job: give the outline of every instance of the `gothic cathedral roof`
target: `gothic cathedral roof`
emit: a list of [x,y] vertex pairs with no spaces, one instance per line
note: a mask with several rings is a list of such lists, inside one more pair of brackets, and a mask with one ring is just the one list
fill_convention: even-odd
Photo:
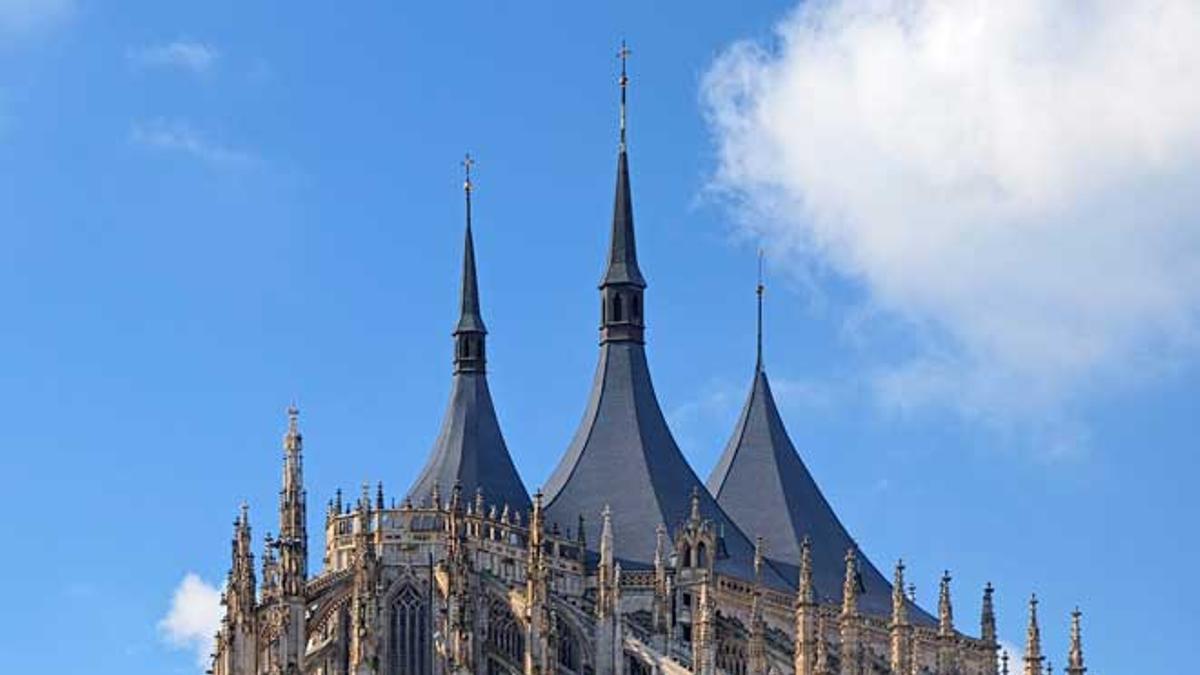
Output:
[[[848,549],[857,547],[823,495],[791,442],[780,415],[760,356],[750,393],[739,418],[732,437],[708,481],[708,487],[720,506],[747,534],[763,537],[767,554],[791,580],[800,562],[802,541],[807,537],[811,543],[813,582],[817,596],[823,601],[841,601],[845,572],[844,558]],[[861,576],[859,606],[865,612],[880,616],[888,616],[892,608],[891,584],[860,551],[857,556]],[[918,623],[933,623],[933,618],[912,604],[909,615]]]
[[[611,246],[607,270],[600,287],[603,307],[599,361],[584,417],[567,451],[545,485],[547,519],[564,527],[574,525],[582,515],[587,541],[599,541],[602,511],[610,504],[615,557],[631,563],[651,563],[656,547],[656,529],[660,524],[672,531],[688,519],[694,494],[698,499],[701,516],[714,522],[721,535],[715,567],[746,579],[753,579],[754,546],[706,490],[678,448],[657,401],[644,349],[643,293],[646,285],[637,263],[627,155],[622,134],[618,163]],[[764,575],[764,582],[781,588],[788,585],[769,568]]]
[[407,495],[415,504],[427,500],[435,490],[446,499],[458,484],[467,498],[473,498],[477,491],[481,491],[487,505],[506,506],[526,514],[531,506],[529,495],[514,465],[501,432],[489,390],[486,373],[486,329],[481,315],[471,222],[471,186],[468,159],[468,177],[465,187],[467,202],[467,221],[465,237],[460,310],[460,318],[454,331],[455,347],[454,369],[450,399],[439,434],[424,468]]

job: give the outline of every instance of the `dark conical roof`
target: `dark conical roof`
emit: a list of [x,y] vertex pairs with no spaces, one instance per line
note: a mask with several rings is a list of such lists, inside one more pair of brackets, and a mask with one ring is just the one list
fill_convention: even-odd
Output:
[[[753,545],[721,510],[677,447],[656,398],[642,341],[643,314],[636,309],[626,317],[605,313],[599,361],[584,417],[568,450],[545,485],[547,519],[564,527],[572,526],[583,515],[588,541],[600,541],[601,512],[610,505],[616,557],[630,562],[651,563],[656,545],[656,528],[661,524],[673,531],[690,517],[692,494],[698,495],[701,518],[713,521],[723,540],[715,563],[718,570],[753,580]],[[618,294],[638,304],[646,284],[637,265],[627,155],[623,141],[620,147],[608,268],[601,286],[602,298]],[[775,585],[787,585],[768,568],[763,579]]]
[[475,332],[486,333],[486,328],[481,316],[478,283],[477,279],[473,238],[470,222],[466,226],[460,298],[460,317],[455,332]]
[[481,489],[488,504],[507,505],[525,513],[531,506],[529,495],[509,455],[494,409],[485,372],[462,372],[454,375],[450,399],[442,426],[427,463],[407,496],[416,504],[428,498],[436,484],[441,495],[450,495],[455,483],[460,484],[466,496],[471,496]]
[[[567,452],[545,485],[547,519],[563,526],[571,525],[583,514],[588,541],[599,541],[601,511],[611,504],[615,555],[622,560],[652,563],[659,523],[673,531],[688,518],[693,491],[699,494],[701,517],[712,520],[723,535],[724,553],[716,562],[717,570],[753,580],[753,545],[704,488],[677,446],[656,399],[643,346],[632,341],[602,344],[599,362],[584,418]],[[764,581],[780,588],[789,586],[769,568],[764,572]]]
[[[752,388],[729,443],[708,481],[708,487],[721,506],[748,535],[764,537],[766,549],[780,571],[792,579],[800,561],[802,540],[810,538],[813,564],[813,581],[818,599],[841,602],[846,550],[857,547],[826,500],[792,444],[779,413],[764,369],[759,365],[756,369]],[[862,581],[859,607],[865,613],[885,617],[891,614],[891,584],[866,557],[859,553],[857,557]],[[919,623],[934,623],[929,615],[913,605],[910,618]]]
[[608,264],[602,285],[626,284],[644,288],[646,283],[638,266],[628,164],[627,152],[623,147],[619,153],[616,188]]
[[455,366],[450,399],[441,429],[426,465],[407,495],[416,504],[428,498],[436,484],[441,495],[450,495],[454,485],[459,484],[469,498],[481,490],[487,504],[506,505],[527,512],[531,504],[528,493],[513,463],[500,429],[488,386],[484,365],[485,328],[481,315],[468,201],[468,220],[465,234],[460,315],[455,332]]

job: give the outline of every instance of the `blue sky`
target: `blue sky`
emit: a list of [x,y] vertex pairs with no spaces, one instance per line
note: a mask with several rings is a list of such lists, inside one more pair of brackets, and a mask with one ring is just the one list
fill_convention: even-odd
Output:
[[[706,477],[733,426],[753,368],[755,248],[768,251],[766,358],[793,440],[846,525],[881,567],[903,555],[923,603],[933,604],[941,570],[952,570],[959,627],[975,633],[982,585],[996,584],[1002,635],[1021,641],[1029,592],[1038,591],[1048,653],[1063,664],[1070,608],[1082,606],[1088,662],[1096,672],[1168,673],[1197,633],[1193,494],[1200,377],[1194,364],[1200,248],[1195,186],[1200,149],[1196,94],[1170,79],[1197,70],[1200,21],[1185,1],[1142,14],[1098,0],[1077,13],[1050,16],[1023,0],[1011,11],[953,2],[906,17],[893,1],[852,17],[835,1],[817,18],[786,2],[518,3],[193,3],[0,0],[0,470],[10,505],[0,517],[11,542],[0,564],[12,608],[0,622],[5,667],[99,673],[197,673],[195,652],[172,645],[160,626],[186,573],[215,585],[226,572],[231,521],[244,498],[259,538],[273,524],[285,406],[301,405],[313,530],[332,491],[382,479],[390,495],[407,489],[434,438],[448,391],[462,224],[460,157],[477,157],[476,234],[494,399],[514,458],[531,490],[550,473],[581,415],[596,356],[596,294],[610,215],[616,139],[616,44],[631,42],[631,162],[642,267],[648,278],[649,351],[660,399],[693,466]],[[1103,48],[1117,34],[1155,46],[1138,71]]]

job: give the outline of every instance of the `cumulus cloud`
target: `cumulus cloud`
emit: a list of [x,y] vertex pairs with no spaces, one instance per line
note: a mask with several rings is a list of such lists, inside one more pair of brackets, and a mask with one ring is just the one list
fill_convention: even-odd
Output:
[[249,153],[217,143],[209,139],[186,122],[177,120],[173,121],[158,119],[150,122],[138,123],[133,126],[130,133],[130,140],[139,145],[163,151],[182,153],[216,166],[228,167],[252,165],[257,159]]
[[165,640],[174,647],[195,650],[198,665],[206,667],[213,649],[213,638],[219,627],[222,614],[220,602],[221,589],[207,583],[194,573],[187,573],[174,592],[171,605],[167,615],[159,622],[159,629]]
[[71,0],[0,0],[0,35],[13,35],[31,32],[53,24],[70,15],[74,9],[75,3]]
[[154,45],[128,51],[127,58],[133,64],[144,67],[161,68],[174,68],[197,74],[207,73],[218,59],[219,53],[213,46],[200,42],[185,40],[178,40],[166,44]]
[[1192,0],[1087,0],[1075,4],[1030,0],[809,0],[781,21],[771,41],[737,43],[722,53],[705,76],[701,93],[719,154],[714,186],[734,207],[739,223],[799,274],[844,280],[862,292],[864,313],[904,326],[913,339],[909,353],[882,365],[871,377],[883,403],[904,409],[943,404],[973,416],[1042,415],[1112,380],[1157,373],[1195,355],[1200,316],[1200,5]]

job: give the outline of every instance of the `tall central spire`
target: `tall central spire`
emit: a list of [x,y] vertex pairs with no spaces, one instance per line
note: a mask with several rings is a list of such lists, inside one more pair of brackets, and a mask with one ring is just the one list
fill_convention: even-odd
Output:
[[465,174],[464,187],[466,221],[461,290],[461,307],[460,318],[454,332],[455,342],[455,372],[486,372],[486,328],[481,316],[472,229],[472,208],[471,200],[473,189],[471,178],[471,171],[474,161],[468,153],[462,162]]
[[[712,521],[714,530],[721,533],[713,568],[749,581],[754,580],[752,542],[716,504],[682,454],[671,433],[656,397],[644,348],[643,294],[646,284],[637,264],[624,118],[628,77],[625,66],[629,51],[623,44],[618,56],[621,60],[621,137],[611,239],[606,272],[599,286],[602,303],[599,361],[583,419],[563,458],[545,483],[547,521],[565,527],[585,518],[587,542],[599,540],[598,517],[607,503],[615,505],[610,515],[614,555],[621,560],[651,565],[656,551],[656,533],[661,525],[673,531],[695,514],[696,518]],[[768,560],[761,571],[763,584],[773,588],[789,587]]]
[[758,279],[756,288],[757,304],[756,364],[756,371],[762,369],[763,363],[763,298],[765,290],[763,275],[763,253],[761,248],[758,253]]
[[621,61],[620,90],[620,133],[617,176],[611,234],[610,250],[606,272],[600,285],[602,300],[601,323],[601,342],[633,341],[642,342],[644,338],[643,295],[646,283],[638,267],[628,163],[626,130],[628,77],[626,66],[630,51],[623,42],[618,55]]
[[456,486],[467,495],[482,497],[485,503],[526,512],[530,506],[529,496],[515,468],[501,432],[487,382],[485,341],[487,332],[481,314],[472,230],[472,195],[475,188],[470,175],[474,162],[468,154],[462,162],[465,172],[464,189],[466,220],[459,319],[453,333],[455,348],[452,388],[441,430],[424,468],[407,495],[413,503],[422,503],[439,495],[451,495]]

